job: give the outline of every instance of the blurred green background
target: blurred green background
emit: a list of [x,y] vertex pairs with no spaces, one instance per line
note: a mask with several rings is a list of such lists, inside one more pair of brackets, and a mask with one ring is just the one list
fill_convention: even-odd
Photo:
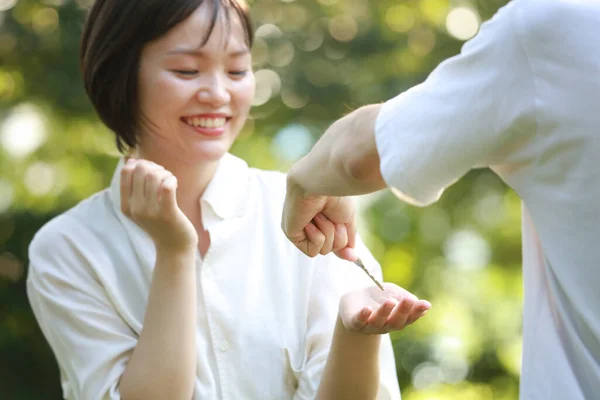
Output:
[[[82,87],[78,63],[78,43],[83,20],[92,0],[0,0],[0,399],[61,399],[58,373],[54,358],[32,315],[26,298],[24,279],[27,269],[27,247],[33,235],[47,220],[108,185],[117,159],[113,136],[96,118]],[[386,280],[400,284],[434,304],[426,319],[393,336],[400,382],[405,400],[488,399],[517,399],[521,348],[521,303],[520,200],[489,170],[473,171],[447,191],[440,202],[422,210],[402,204],[387,192],[361,198],[360,232],[383,268]],[[422,81],[437,64],[460,51],[461,44],[476,33],[482,21],[489,19],[506,0],[251,0],[257,40],[253,52],[258,87],[251,118],[232,151],[252,166],[285,171],[293,161],[305,154],[330,122],[363,104],[383,101]]]

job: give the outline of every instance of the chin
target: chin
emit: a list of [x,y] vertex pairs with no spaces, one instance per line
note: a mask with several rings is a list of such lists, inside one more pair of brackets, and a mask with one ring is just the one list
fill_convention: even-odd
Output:
[[199,163],[204,162],[216,162],[220,160],[229,150],[231,146],[223,143],[212,143],[208,145],[204,143],[201,145],[193,146],[186,151],[189,158]]

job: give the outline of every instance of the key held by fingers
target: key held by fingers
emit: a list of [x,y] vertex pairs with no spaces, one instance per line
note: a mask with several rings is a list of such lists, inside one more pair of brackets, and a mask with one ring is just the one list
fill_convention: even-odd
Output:
[[369,271],[364,265],[361,259],[357,257],[357,260],[353,263],[362,269],[369,277],[381,290],[381,291],[385,291],[382,285]]

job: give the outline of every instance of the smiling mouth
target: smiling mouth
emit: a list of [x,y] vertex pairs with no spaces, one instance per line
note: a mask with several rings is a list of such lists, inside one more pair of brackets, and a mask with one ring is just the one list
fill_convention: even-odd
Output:
[[226,124],[230,118],[222,117],[211,118],[201,117],[185,117],[181,119],[183,122],[192,127],[210,129],[216,129],[223,128]]

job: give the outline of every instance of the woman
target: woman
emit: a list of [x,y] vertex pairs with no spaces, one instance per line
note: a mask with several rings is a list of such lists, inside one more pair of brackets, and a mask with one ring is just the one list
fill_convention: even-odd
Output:
[[[430,305],[390,283],[385,294],[372,286],[359,269],[333,256],[309,259],[288,242],[279,227],[286,182],[283,174],[255,170],[227,153],[247,118],[255,86],[251,65],[252,31],[246,6],[234,0],[173,0],[137,1],[97,0],[84,29],[81,52],[85,85],[91,100],[104,123],[116,133],[119,149],[132,155],[118,165],[111,187],[84,201],[41,228],[31,244],[28,294],[36,317],[57,358],[65,399],[244,399],[375,398],[400,398],[389,336],[371,335],[399,329],[419,318]],[[336,250],[340,254],[354,246],[345,225],[334,226],[326,218],[315,218],[314,231],[340,230],[342,239],[325,245],[324,251]],[[357,249],[369,265],[377,265],[365,249]]]

